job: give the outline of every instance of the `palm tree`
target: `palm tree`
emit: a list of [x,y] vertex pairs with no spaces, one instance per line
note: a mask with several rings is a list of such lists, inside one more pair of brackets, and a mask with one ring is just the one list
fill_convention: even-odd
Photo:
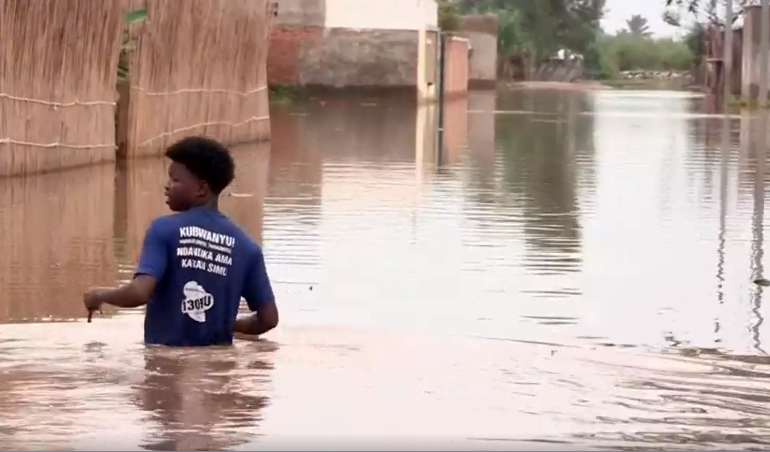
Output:
[[630,19],[626,20],[627,28],[627,32],[634,36],[641,37],[648,37],[652,34],[650,33],[647,19],[640,15],[634,13]]

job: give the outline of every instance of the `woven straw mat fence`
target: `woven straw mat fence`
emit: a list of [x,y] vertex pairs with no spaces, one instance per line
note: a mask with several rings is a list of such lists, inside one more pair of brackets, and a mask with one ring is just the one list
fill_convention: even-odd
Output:
[[0,0],[0,175],[16,175],[43,172],[115,159],[115,127],[114,120],[116,71],[123,7],[122,2],[91,0]]
[[149,17],[137,34],[137,42],[130,68],[130,88],[126,90],[129,98],[125,111],[126,125],[119,133],[118,140],[128,158],[160,155],[169,144],[183,137],[195,134],[209,136],[231,144],[269,139],[270,131],[266,68],[270,21],[269,0],[129,0],[133,5],[146,8]]

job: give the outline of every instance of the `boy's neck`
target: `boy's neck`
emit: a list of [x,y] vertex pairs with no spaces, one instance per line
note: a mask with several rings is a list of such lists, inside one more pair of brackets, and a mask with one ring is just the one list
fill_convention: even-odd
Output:
[[192,207],[193,209],[198,208],[217,211],[219,210],[218,205],[219,198],[218,197],[214,197],[209,200],[205,201],[200,204],[196,205]]

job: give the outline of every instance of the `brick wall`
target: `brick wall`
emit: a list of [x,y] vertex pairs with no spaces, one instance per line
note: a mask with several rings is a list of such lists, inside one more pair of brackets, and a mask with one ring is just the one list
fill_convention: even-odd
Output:
[[324,28],[316,26],[284,25],[275,24],[271,31],[271,40],[269,49],[267,67],[269,84],[300,84],[301,56],[306,48],[316,44],[322,37]]

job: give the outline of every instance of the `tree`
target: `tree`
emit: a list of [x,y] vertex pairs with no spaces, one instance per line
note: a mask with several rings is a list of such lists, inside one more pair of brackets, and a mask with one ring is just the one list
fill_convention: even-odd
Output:
[[720,14],[717,7],[721,1],[723,5],[729,1],[733,1],[733,22],[742,16],[744,7],[751,4],[752,0],[665,0],[667,9],[663,16],[664,21],[670,25],[678,27],[683,27],[681,19],[682,13],[692,16],[696,19],[687,27],[685,41],[692,55],[692,61],[696,66],[700,65],[706,53],[705,41],[708,28],[712,26],[719,28],[724,28],[724,16]]
[[528,53],[538,58],[546,58],[563,49],[582,54],[588,52],[595,42],[600,29],[599,22],[604,14],[605,0],[458,0],[457,4],[462,14],[472,14],[495,13],[498,17],[498,29],[499,47],[501,54],[508,55],[512,52]]
[[733,3],[733,22],[742,15],[743,9],[754,0],[665,0],[666,10],[663,15],[664,21],[670,25],[678,27],[682,26],[682,14],[686,15],[695,16],[696,21],[703,22],[714,25],[723,26],[724,17],[718,13],[718,5],[721,1],[723,5],[730,1]]
[[705,39],[706,35],[706,28],[702,23],[695,22],[688,30],[684,38],[684,41],[692,55],[692,63],[696,66],[700,66],[706,53]]
[[650,33],[647,19],[640,15],[634,13],[630,19],[626,20],[627,28],[627,32],[636,37],[647,37],[651,36],[651,31]]
[[442,31],[455,31],[459,29],[460,21],[460,16],[457,4],[453,2],[441,1],[438,5],[438,24]]

